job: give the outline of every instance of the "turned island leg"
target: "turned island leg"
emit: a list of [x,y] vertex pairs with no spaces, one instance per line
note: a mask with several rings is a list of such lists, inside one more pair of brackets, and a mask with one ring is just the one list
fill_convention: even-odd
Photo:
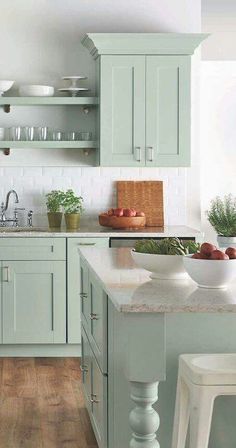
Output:
[[156,438],[156,432],[159,426],[159,416],[153,407],[153,404],[158,400],[158,382],[146,383],[130,381],[131,389],[131,399],[136,405],[130,413],[129,420],[131,428],[133,432],[131,441],[130,442],[130,448],[159,448],[159,444]]

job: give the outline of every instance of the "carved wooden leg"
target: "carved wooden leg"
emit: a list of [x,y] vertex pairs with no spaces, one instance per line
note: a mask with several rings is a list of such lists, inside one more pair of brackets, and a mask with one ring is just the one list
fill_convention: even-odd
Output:
[[130,382],[131,388],[131,398],[137,406],[130,412],[129,421],[133,432],[131,441],[130,442],[130,448],[159,448],[160,446],[156,438],[156,432],[159,426],[159,416],[152,406],[158,400],[158,382],[149,383],[136,382],[132,381]]

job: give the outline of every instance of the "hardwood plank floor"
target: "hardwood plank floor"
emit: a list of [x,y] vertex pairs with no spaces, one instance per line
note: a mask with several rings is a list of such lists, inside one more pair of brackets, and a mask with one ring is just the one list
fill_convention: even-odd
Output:
[[0,358],[0,448],[97,448],[96,442],[83,399],[81,387],[81,376],[78,358]]

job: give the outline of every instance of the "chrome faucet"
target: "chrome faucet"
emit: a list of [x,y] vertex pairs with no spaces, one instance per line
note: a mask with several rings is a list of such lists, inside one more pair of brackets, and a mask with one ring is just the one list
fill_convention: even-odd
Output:
[[8,208],[10,196],[13,194],[14,196],[15,201],[14,201],[17,205],[19,202],[19,200],[18,195],[15,190],[10,190],[7,194],[5,203],[5,205],[3,201],[1,204],[0,221],[0,226],[6,226],[7,223],[12,223],[13,226],[17,227],[18,225],[18,210],[25,210],[17,207],[14,209],[14,218],[10,219],[6,218],[6,212]]

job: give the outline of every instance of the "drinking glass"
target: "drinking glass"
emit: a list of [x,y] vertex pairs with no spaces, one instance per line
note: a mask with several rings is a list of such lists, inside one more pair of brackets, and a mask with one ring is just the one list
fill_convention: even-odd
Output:
[[56,131],[53,131],[52,136],[53,140],[56,141],[61,141],[62,139],[62,131],[58,130],[54,130]]
[[75,141],[77,138],[77,133],[75,131],[71,131],[67,133],[67,140],[70,141]]
[[92,139],[92,133],[90,132],[79,132],[79,139],[84,141],[88,141]]
[[14,126],[9,129],[10,139],[10,140],[15,141],[19,141],[21,138],[21,134],[22,128],[19,126]]
[[40,141],[44,141],[48,140],[48,127],[44,126],[41,126],[37,128],[38,133],[38,137]]
[[0,140],[7,140],[6,136],[7,134],[7,129],[3,127],[1,127],[0,130]]
[[25,126],[24,129],[25,133],[25,137],[26,141],[33,141],[35,136],[35,128],[32,126]]

